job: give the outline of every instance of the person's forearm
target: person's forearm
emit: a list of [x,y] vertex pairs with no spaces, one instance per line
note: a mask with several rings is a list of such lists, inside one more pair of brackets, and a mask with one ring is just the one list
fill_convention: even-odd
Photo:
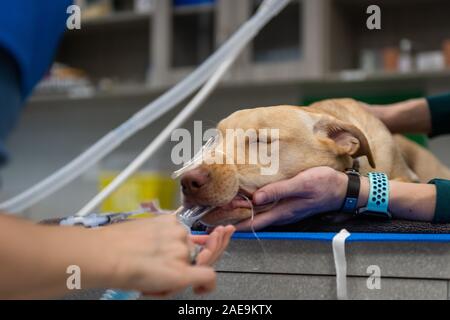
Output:
[[84,229],[76,227],[63,227],[39,226],[27,221],[4,215],[0,215],[0,259],[1,263],[0,270],[0,298],[45,298],[58,296],[69,292],[67,286],[67,279],[71,274],[67,274],[67,269],[71,264],[80,267],[81,273],[81,288],[87,288],[100,287],[105,284],[110,272],[113,268],[104,259],[98,237],[97,231]]
[[[393,218],[410,220],[425,221],[432,221],[434,216],[436,201],[436,189],[434,185],[428,184],[407,183],[395,181],[390,181],[389,210],[393,216]],[[369,180],[365,177],[361,177],[361,182],[360,195],[358,201],[358,207],[363,207],[367,205],[369,190]]]
[[391,105],[393,106],[383,107],[376,106],[372,108],[374,112],[388,128],[392,133],[416,133],[429,134],[431,131],[431,116],[427,101],[426,99],[423,98],[419,99],[413,99]]

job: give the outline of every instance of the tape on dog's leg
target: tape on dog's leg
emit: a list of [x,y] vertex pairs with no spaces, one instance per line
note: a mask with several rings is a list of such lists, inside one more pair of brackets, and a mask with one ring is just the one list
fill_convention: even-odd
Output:
[[334,236],[332,242],[333,253],[336,271],[337,296],[337,300],[344,300],[348,299],[347,294],[347,281],[346,276],[347,272],[347,268],[345,252],[345,243],[346,239],[351,235],[347,230],[343,229],[339,233]]

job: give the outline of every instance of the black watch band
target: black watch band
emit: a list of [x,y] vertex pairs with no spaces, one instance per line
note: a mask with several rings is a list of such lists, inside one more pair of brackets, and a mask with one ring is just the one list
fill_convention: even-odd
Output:
[[352,214],[356,213],[357,207],[360,188],[360,176],[358,172],[354,170],[347,170],[346,173],[348,177],[348,183],[346,195],[342,206],[340,211],[344,213],[352,213]]

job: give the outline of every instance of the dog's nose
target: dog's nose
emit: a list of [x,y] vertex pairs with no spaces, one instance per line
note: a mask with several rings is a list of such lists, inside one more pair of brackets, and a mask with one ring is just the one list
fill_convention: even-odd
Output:
[[187,172],[182,176],[181,181],[182,190],[185,195],[192,195],[196,193],[199,189],[210,181],[210,171],[201,166]]

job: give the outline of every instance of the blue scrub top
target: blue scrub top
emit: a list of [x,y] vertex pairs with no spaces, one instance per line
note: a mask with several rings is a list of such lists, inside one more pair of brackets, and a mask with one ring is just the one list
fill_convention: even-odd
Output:
[[24,97],[28,96],[36,84],[43,76],[49,68],[53,60],[60,36],[64,30],[68,16],[66,12],[68,6],[72,5],[72,0],[7,0],[0,3],[0,46],[8,51],[15,59],[18,65],[21,77],[21,89]]
[[51,66],[59,40],[65,29],[68,16],[66,12],[68,7],[72,4],[72,0],[5,0],[0,2],[0,165],[4,163],[7,155],[3,144],[8,134],[15,124],[25,99],[29,96],[35,86],[42,78]]

